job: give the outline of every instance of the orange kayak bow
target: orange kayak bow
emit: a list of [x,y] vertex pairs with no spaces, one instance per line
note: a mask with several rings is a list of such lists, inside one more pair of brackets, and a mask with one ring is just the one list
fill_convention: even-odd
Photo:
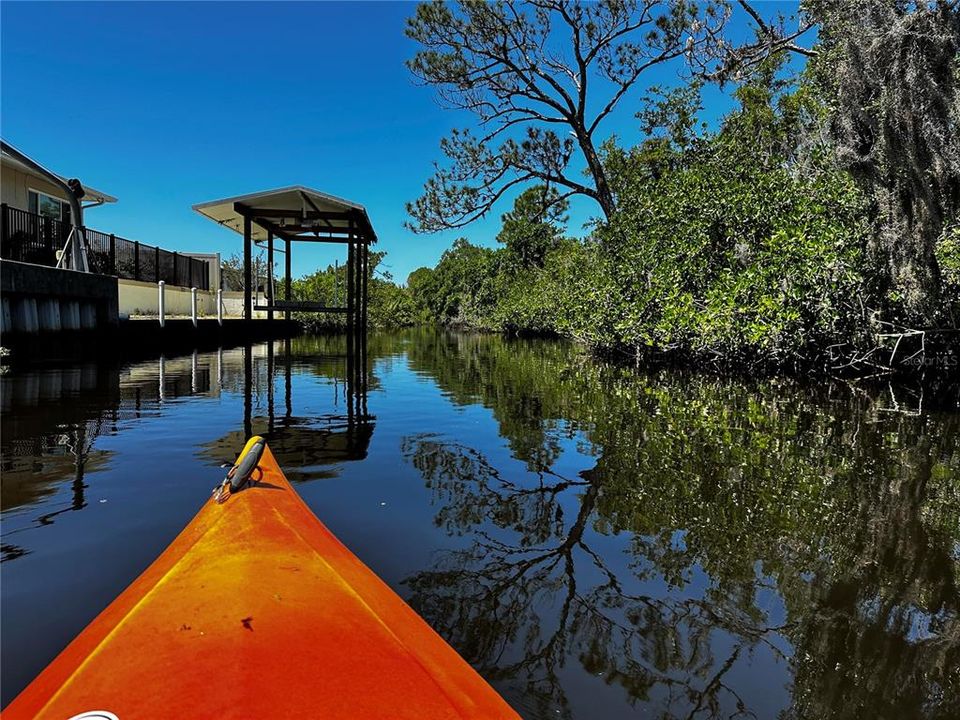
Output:
[[5,720],[24,718],[168,718],[519,718],[503,699],[442,639],[318,520],[289,484],[262,438],[252,438],[240,456],[234,486],[253,470],[244,489],[225,484],[150,567],[107,607],[3,712]]

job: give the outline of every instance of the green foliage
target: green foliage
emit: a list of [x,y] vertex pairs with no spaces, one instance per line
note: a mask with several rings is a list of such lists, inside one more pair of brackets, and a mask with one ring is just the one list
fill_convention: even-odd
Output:
[[[811,351],[849,338],[859,315],[856,305],[859,262],[859,195],[846,174],[826,167],[802,177],[776,161],[782,115],[766,113],[770,105],[761,105],[758,113],[747,106],[730,118],[721,133],[698,144],[695,157],[686,159],[678,169],[653,178],[649,172],[649,158],[641,151],[616,160],[618,171],[613,180],[622,206],[615,219],[598,233],[607,251],[602,259],[603,272],[613,279],[616,319],[607,337],[600,338],[602,345],[681,350],[704,356],[718,354],[737,363],[749,358],[781,364],[797,357],[811,359]],[[751,127],[752,144],[742,143],[741,126]]]
[[497,241],[505,245],[509,258],[513,265],[519,269],[542,268],[548,253],[554,249],[562,238],[563,226],[566,222],[567,202],[556,189],[543,186],[534,186],[524,191],[516,200],[512,211],[502,215],[502,229],[497,237]]
[[947,227],[938,242],[936,248],[936,258],[940,269],[946,306],[953,319],[953,325],[956,326],[960,320],[960,221]]
[[727,364],[781,365],[821,360],[825,347],[846,342],[862,333],[863,314],[859,304],[863,227],[862,200],[849,175],[832,166],[816,148],[806,148],[803,173],[790,161],[797,148],[791,143],[816,116],[819,108],[805,88],[788,94],[780,77],[781,64],[775,59],[761,65],[753,82],[741,86],[735,94],[741,105],[714,134],[705,134],[694,121],[700,102],[695,88],[660,94],[640,117],[651,138],[629,151],[608,142],[604,147],[604,164],[618,203],[619,212],[587,241],[561,240],[559,213],[544,215],[544,189],[535,187],[518,197],[513,211],[503,216],[503,250],[491,251],[459,240],[429,276],[427,271],[410,287],[418,303],[440,321],[496,330],[556,333],[578,338],[597,348],[626,351],[631,355],[670,351]]
[[[421,320],[414,300],[408,291],[392,282],[392,278],[388,272],[378,270],[387,254],[381,251],[370,251],[368,285],[368,321],[371,327],[398,327],[411,325]],[[329,265],[324,269],[292,281],[293,299],[318,302],[331,306],[346,306],[346,265]],[[296,318],[308,329],[337,329],[344,326],[345,316],[338,314],[297,313]]]
[[855,178],[869,199],[873,224],[867,249],[870,271],[876,290],[871,300],[887,320],[927,328],[941,323],[941,311],[945,306],[935,247],[944,227],[960,210],[960,13],[956,2],[877,2],[873,0],[806,0],[805,9],[810,18],[819,23],[817,57],[811,61],[810,75],[828,110],[825,127],[840,162]]
[[[716,45],[690,37],[683,52],[701,78],[673,88],[649,87],[637,114],[643,140],[621,147],[615,137],[594,148],[593,126],[575,122],[569,137],[535,126],[506,138],[498,150],[492,144],[498,130],[481,137],[459,130],[442,145],[453,164],[439,171],[410,212],[420,231],[462,225],[484,214],[514,182],[536,182],[504,217],[497,251],[458,241],[435,268],[412,280],[409,289],[418,312],[441,323],[512,332],[560,333],[635,358],[668,353],[725,366],[779,368],[786,366],[875,371],[895,358],[948,352],[955,338],[960,309],[957,226],[960,95],[960,15],[952,3],[890,3],[807,0],[798,32],[787,34],[782,18],[767,22],[746,3],[737,3],[755,22],[756,40],[740,46],[709,32]],[[510,116],[517,88],[538,86],[504,81],[563,35],[544,32],[561,6],[546,2],[539,13],[511,12],[512,2],[475,3],[452,7],[442,4],[421,4],[407,32],[424,46],[411,63],[414,73],[480,115],[481,128]],[[638,8],[637,4],[570,5],[568,24],[585,30],[573,38],[573,58],[607,26],[615,27]],[[579,193],[600,201],[604,215],[590,238],[563,240],[564,197]],[[703,80],[736,81],[737,108],[711,133],[701,121]],[[564,170],[575,151],[574,137],[586,161],[587,188],[549,172],[529,172],[530,155],[549,168]],[[705,29],[683,2],[654,25],[674,41],[678,27]],[[647,38],[623,40],[633,51],[600,63],[636,63]],[[795,43],[811,22],[819,25],[817,45],[808,49]],[[799,75],[787,63],[789,54],[813,58]],[[487,73],[498,62],[510,60],[505,75]],[[537,68],[563,69],[547,60]],[[520,168],[528,174],[507,181]],[[903,353],[920,336],[922,344]]]
[[438,323],[485,328],[490,327],[489,314],[496,302],[496,282],[500,261],[500,255],[494,250],[474,245],[462,238],[455,241],[452,247],[444,253],[434,270],[421,269],[411,274],[411,288],[416,304],[427,311]]

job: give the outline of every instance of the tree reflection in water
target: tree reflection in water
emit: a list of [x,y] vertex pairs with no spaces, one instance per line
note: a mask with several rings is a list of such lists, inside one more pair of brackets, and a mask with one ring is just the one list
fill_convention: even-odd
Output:
[[[578,715],[565,691],[574,673],[589,674],[617,687],[643,716],[670,718],[747,717],[819,718],[904,717],[960,717],[960,592],[960,460],[957,415],[892,413],[888,398],[838,385],[814,389],[783,381],[743,382],[670,375],[644,376],[574,357],[564,346],[455,338],[410,361],[428,371],[455,402],[484,404],[491,409],[515,460],[496,463],[464,440],[432,435],[408,436],[401,449],[432,491],[438,525],[464,541],[406,580],[414,607],[532,718]],[[577,463],[583,468],[567,476],[555,469]]]

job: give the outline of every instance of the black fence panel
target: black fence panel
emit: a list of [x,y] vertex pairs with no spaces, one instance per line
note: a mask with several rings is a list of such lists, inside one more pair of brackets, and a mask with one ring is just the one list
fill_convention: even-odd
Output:
[[115,241],[115,260],[114,271],[116,275],[123,278],[136,279],[137,265],[137,243],[118,237]]
[[[208,262],[86,228],[84,232],[88,263],[92,272],[148,282],[163,280],[166,284],[209,290],[209,271]],[[4,205],[0,214],[0,257],[39,265],[56,266],[58,252],[64,248],[71,229],[69,224]]]
[[139,269],[139,280],[146,282],[156,282],[160,279],[164,279],[158,275],[157,260],[157,249],[154,247],[140,244],[139,253],[140,262]]
[[55,266],[57,262],[57,252],[63,249],[69,236],[70,226],[59,221],[17,209],[4,206],[2,214],[2,231],[0,231],[0,257],[8,259],[42,265]]
[[158,269],[159,279],[163,279],[166,283],[175,284],[172,281],[174,277],[174,253],[160,249],[158,256]]
[[111,236],[95,230],[85,229],[85,237],[87,248],[87,257],[91,271],[98,274],[115,275]]
[[188,258],[190,270],[189,273],[190,277],[191,287],[196,287],[203,290],[209,290],[209,279],[208,262],[194,258]]

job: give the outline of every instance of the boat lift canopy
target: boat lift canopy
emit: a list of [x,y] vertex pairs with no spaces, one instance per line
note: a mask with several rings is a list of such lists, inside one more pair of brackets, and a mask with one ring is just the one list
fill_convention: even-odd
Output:
[[[364,206],[351,201],[298,185],[206,202],[192,206],[198,213],[244,236],[244,319],[252,319],[252,242],[267,242],[269,276],[266,305],[255,307],[266,311],[271,321],[275,311],[283,311],[288,321],[291,311],[346,313],[348,329],[365,333],[367,309],[368,246],[378,240]],[[317,242],[348,244],[347,273],[347,306],[335,307],[309,301],[294,301],[291,295],[291,242]],[[285,292],[283,301],[275,299],[273,289],[273,255],[275,238],[285,242]]]

